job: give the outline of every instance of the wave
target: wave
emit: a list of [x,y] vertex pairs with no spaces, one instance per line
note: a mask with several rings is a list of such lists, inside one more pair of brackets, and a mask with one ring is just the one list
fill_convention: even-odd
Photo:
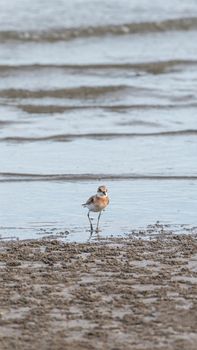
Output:
[[37,142],[44,142],[48,141],[55,142],[68,142],[77,139],[82,139],[105,140],[109,140],[121,138],[132,138],[141,137],[145,138],[150,137],[161,137],[178,136],[176,137],[191,135],[197,136],[197,130],[193,129],[189,130],[185,130],[165,131],[161,132],[141,133],[97,133],[75,134],[63,134],[35,137],[21,137],[23,136],[4,137],[0,138],[0,142],[22,143]]
[[109,180],[107,181],[114,180],[152,180],[176,180],[174,181],[182,180],[180,181],[187,180],[197,180],[197,176],[191,175],[156,175],[134,174],[32,174],[18,173],[14,173],[0,172],[0,182],[18,182],[23,181],[27,182],[38,181],[88,181],[96,180],[94,181],[103,180]]
[[[149,87],[140,86],[132,85],[104,85],[100,86],[84,86],[65,88],[58,88],[34,90],[24,89],[19,88],[19,89],[14,88],[4,89],[0,90],[0,97],[8,99],[42,99],[46,98],[69,99],[73,99],[94,100],[94,104],[96,98],[100,98],[106,95],[114,98],[116,93],[119,96],[125,96],[125,94],[136,94],[143,93],[158,97],[162,97],[166,98],[166,94],[162,92],[155,88]],[[183,97],[181,97],[181,101],[183,104]],[[185,98],[188,98],[187,94]],[[188,96],[191,97],[191,95]]]
[[163,105],[153,104],[145,104],[123,105],[107,105],[103,104],[95,105],[85,105],[79,106],[73,105],[75,106],[63,105],[44,105],[22,104],[16,105],[17,108],[27,113],[34,114],[49,114],[64,113],[65,111],[78,110],[94,110],[98,109],[103,110],[115,112],[120,112],[124,110],[150,110],[154,109],[161,110],[166,110],[179,109],[197,107],[197,103],[190,103],[188,104],[167,104]]
[[0,42],[11,41],[36,42],[47,42],[66,41],[78,38],[98,37],[102,37],[108,35],[117,35],[134,34],[153,33],[171,31],[180,31],[197,30],[197,17],[189,17],[187,18],[181,18],[171,19],[160,21],[145,22],[135,23],[127,23],[119,25],[114,25],[96,26],[76,28],[66,28],[56,29],[45,31],[0,31]]
[[47,70],[58,69],[68,71],[70,72],[75,71],[84,73],[84,71],[103,71],[116,70],[127,71],[129,70],[145,72],[155,74],[159,74],[163,73],[168,72],[173,69],[178,68],[189,66],[197,66],[197,60],[189,60],[177,59],[175,60],[154,61],[150,62],[130,63],[124,63],[92,64],[62,64],[59,65],[55,64],[47,64],[13,65],[0,65],[0,74],[10,73],[17,72],[27,72]]
[[136,87],[132,87],[124,85],[114,85],[112,86],[84,86],[71,88],[44,90],[38,90],[16,89],[10,89],[0,90],[0,97],[9,98],[19,98],[23,99],[28,98],[43,98],[47,97],[54,98],[89,98],[110,93],[120,92],[121,91],[125,91],[129,89],[135,89],[146,90],[143,88],[141,89]]

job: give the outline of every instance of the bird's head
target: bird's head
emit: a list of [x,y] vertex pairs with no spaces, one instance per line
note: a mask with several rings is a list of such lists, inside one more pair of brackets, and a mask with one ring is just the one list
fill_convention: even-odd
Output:
[[108,191],[106,187],[107,186],[101,185],[103,186],[99,186],[97,191],[97,195],[100,196],[107,196],[108,195]]

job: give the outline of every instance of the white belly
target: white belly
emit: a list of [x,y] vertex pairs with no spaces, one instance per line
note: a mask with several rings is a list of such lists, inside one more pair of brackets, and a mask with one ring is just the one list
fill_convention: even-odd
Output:
[[94,205],[94,204],[90,204],[85,206],[91,211],[94,212],[98,212],[102,210],[102,208],[99,208]]

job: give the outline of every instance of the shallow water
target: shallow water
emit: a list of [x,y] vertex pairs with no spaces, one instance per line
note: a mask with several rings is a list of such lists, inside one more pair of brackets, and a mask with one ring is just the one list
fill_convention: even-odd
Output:
[[36,1],[32,3],[22,0],[11,0],[9,4],[3,0],[0,4],[0,214],[1,237],[32,238],[61,233],[68,240],[86,240],[88,236],[88,224],[85,211],[80,206],[96,189],[99,184],[106,183],[109,188],[111,202],[102,219],[102,236],[121,235],[159,221],[172,225],[196,225],[197,171],[197,99],[197,48],[195,44],[197,36],[197,1],[183,2],[179,0],[173,1],[134,1],[130,2],[77,0],[71,1],[56,0],[50,3]]
[[[86,215],[88,211],[80,206],[90,193],[94,192],[95,188],[100,182],[96,181],[79,181],[73,182],[58,181],[41,182],[37,181],[23,182],[8,182],[0,183],[1,204],[0,217],[1,221],[0,232],[1,237],[39,238],[43,236],[56,237],[60,237],[69,241],[86,241],[89,237],[89,223]],[[145,228],[150,225],[159,221],[170,227],[175,231],[186,232],[187,227],[191,227],[196,225],[196,198],[197,194],[196,181],[189,181],[185,180],[179,181],[166,180],[162,181],[156,180],[111,181],[107,179],[106,183],[110,190],[110,206],[106,210],[101,217],[101,227],[100,237],[106,236],[126,234],[130,233],[134,230],[141,228]],[[97,214],[90,215],[94,218],[93,224],[96,225]]]

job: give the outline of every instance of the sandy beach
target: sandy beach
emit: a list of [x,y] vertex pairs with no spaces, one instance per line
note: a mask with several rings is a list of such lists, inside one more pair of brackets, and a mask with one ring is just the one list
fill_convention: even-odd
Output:
[[0,295],[1,310],[0,315],[0,348],[6,350],[21,349],[65,349],[149,349],[187,350],[196,349],[197,337],[196,329],[197,319],[197,234],[177,235],[164,231],[158,235],[147,238],[144,232],[138,236],[128,236],[128,238],[115,238],[86,243],[66,243],[56,240],[36,240],[0,242],[0,272],[1,276]]
[[[197,1],[164,0],[52,0],[10,0],[0,2],[0,350],[197,350],[197,162],[197,44]],[[89,223],[86,210],[81,205],[104,184],[108,189],[110,204],[100,218],[100,238],[94,236],[89,240]],[[98,213],[90,213],[95,227]]]

